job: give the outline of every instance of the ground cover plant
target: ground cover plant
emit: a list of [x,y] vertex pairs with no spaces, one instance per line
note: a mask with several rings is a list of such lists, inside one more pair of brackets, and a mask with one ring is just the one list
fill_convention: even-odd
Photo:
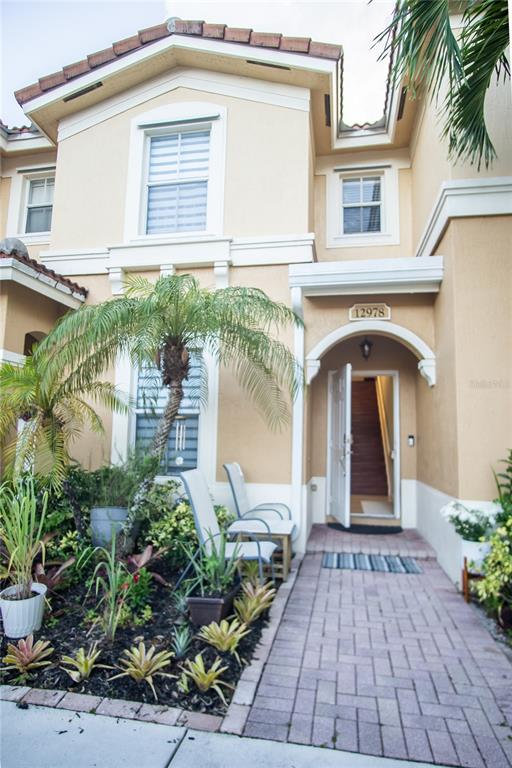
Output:
[[[92,547],[87,530],[80,535],[74,526],[74,516],[68,509],[62,517],[62,531],[40,531],[46,542],[44,547],[34,546],[32,575],[50,586],[42,629],[33,636],[14,641],[3,637],[0,649],[2,682],[20,682],[38,688],[63,690],[171,706],[215,714],[223,714],[242,671],[250,660],[267,619],[268,597],[262,612],[246,626],[234,613],[227,620],[201,628],[191,623],[186,599],[192,588],[209,592],[207,584],[196,585],[197,575],[191,570],[191,579],[174,589],[185,563],[179,553],[186,549],[195,552],[197,540],[188,501],[179,496],[176,482],[172,481],[154,491],[160,505],[148,510],[142,521],[134,552],[126,554],[118,550],[115,537],[109,548]],[[217,508],[217,515],[222,528],[232,519],[226,508]],[[242,574],[241,593],[251,594],[249,571]],[[77,493],[85,496],[84,488],[89,481],[80,469]],[[165,510],[161,527],[157,515]],[[172,534],[160,535],[168,530],[169,519]],[[215,571],[211,577],[215,582],[220,575]],[[87,507],[84,503],[84,519],[87,519]],[[163,509],[162,498],[169,506]],[[0,579],[0,587],[8,583]]]

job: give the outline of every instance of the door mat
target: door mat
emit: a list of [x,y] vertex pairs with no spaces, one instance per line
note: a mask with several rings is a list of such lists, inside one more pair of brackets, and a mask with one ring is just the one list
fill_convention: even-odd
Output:
[[347,533],[370,535],[386,535],[402,533],[403,531],[402,527],[398,526],[384,526],[360,524],[351,525],[349,529],[338,523],[326,523],[329,528]]
[[323,557],[322,564],[322,568],[364,571],[371,571],[395,573],[418,574],[423,572],[413,557],[403,557],[391,555],[369,555],[361,553],[356,554],[348,553],[325,553]]

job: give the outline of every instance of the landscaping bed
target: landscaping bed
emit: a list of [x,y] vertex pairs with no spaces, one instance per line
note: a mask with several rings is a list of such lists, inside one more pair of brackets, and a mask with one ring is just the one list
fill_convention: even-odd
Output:
[[[126,676],[110,681],[121,670],[95,668],[88,680],[75,684],[60,665],[62,655],[72,656],[82,647],[86,649],[96,642],[101,654],[98,663],[117,667],[124,650],[143,642],[159,651],[172,649],[173,630],[177,627],[189,626],[192,634],[191,644],[185,656],[180,659],[174,658],[164,672],[177,676],[172,678],[156,676],[154,682],[159,704],[216,715],[224,715],[227,708],[215,691],[201,692],[194,687],[187,693],[181,692],[177,683],[186,659],[192,660],[201,653],[206,668],[210,667],[218,656],[225,668],[221,680],[231,687],[221,687],[228,705],[241,674],[250,661],[267,620],[265,615],[258,618],[250,626],[250,633],[241,639],[237,648],[238,658],[232,654],[219,651],[197,636],[198,628],[191,624],[187,617],[177,609],[173,599],[173,584],[177,576],[162,559],[153,569],[169,583],[167,587],[154,580],[147,603],[151,608],[153,616],[140,627],[130,622],[118,628],[113,643],[108,643],[99,624],[93,625],[88,619],[97,601],[93,590],[88,593],[85,584],[78,583],[51,597],[52,612],[46,615],[42,629],[37,635],[37,639],[47,640],[55,650],[50,659],[51,665],[32,671],[22,683],[36,688],[67,690],[71,692],[155,704],[155,699],[151,687],[143,682],[137,682]],[[16,671],[3,671],[2,682],[13,684],[19,679]],[[1,645],[1,656],[5,657],[8,641],[4,636]]]

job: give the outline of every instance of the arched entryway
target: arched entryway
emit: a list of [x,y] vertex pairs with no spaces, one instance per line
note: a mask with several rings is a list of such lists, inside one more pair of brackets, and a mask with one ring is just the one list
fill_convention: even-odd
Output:
[[[408,527],[415,527],[416,506],[415,501],[417,470],[416,462],[417,448],[416,404],[422,390],[434,386],[436,371],[435,354],[431,347],[415,333],[404,327],[387,321],[362,321],[343,325],[328,334],[305,355],[305,368],[307,387],[304,415],[304,480],[303,495],[308,530],[313,523],[323,523],[334,516],[343,524],[358,522],[357,517],[374,511],[377,517],[393,517],[393,523]],[[381,436],[381,477],[365,478],[365,473],[373,473],[378,459],[362,454],[364,440],[371,442],[368,433],[370,426]],[[348,427],[342,416],[347,409],[347,383],[353,394],[357,391],[359,413],[352,413],[353,401],[348,407],[352,420]],[[357,439],[355,468],[343,466],[343,450],[354,451],[354,439]],[[340,463],[347,484],[333,478],[336,460]],[[364,340],[371,341],[370,356],[365,360],[361,346]],[[344,393],[336,405],[335,387],[343,387]],[[340,496],[333,498],[336,482],[340,482]],[[387,443],[383,442],[387,416]],[[371,399],[373,415],[367,413]],[[353,426],[359,431],[355,436]],[[335,430],[336,418],[339,429]]]
[[306,356],[306,377],[309,385],[320,368],[322,357],[334,346],[341,341],[355,336],[373,334],[396,339],[412,352],[418,358],[418,370],[430,386],[434,386],[436,379],[436,363],[434,351],[416,334],[407,328],[388,321],[376,320],[363,320],[352,324],[340,326],[322,339]]

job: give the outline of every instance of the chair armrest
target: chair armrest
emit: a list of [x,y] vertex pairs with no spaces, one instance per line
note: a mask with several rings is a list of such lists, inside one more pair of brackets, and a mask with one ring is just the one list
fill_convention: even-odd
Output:
[[263,519],[255,517],[251,517],[251,518],[244,516],[243,521],[242,519],[236,520],[229,526],[228,531],[230,533],[248,533],[242,529],[235,529],[231,532],[231,528],[235,525],[242,523],[248,520],[253,520],[251,521],[257,522],[263,525],[266,529],[270,537],[271,533],[270,527],[267,522]]
[[290,521],[292,517],[291,510],[289,506],[283,503],[279,502],[267,502],[260,504],[250,510],[249,509],[249,513],[253,513],[257,511],[275,511],[283,520],[285,515]]

